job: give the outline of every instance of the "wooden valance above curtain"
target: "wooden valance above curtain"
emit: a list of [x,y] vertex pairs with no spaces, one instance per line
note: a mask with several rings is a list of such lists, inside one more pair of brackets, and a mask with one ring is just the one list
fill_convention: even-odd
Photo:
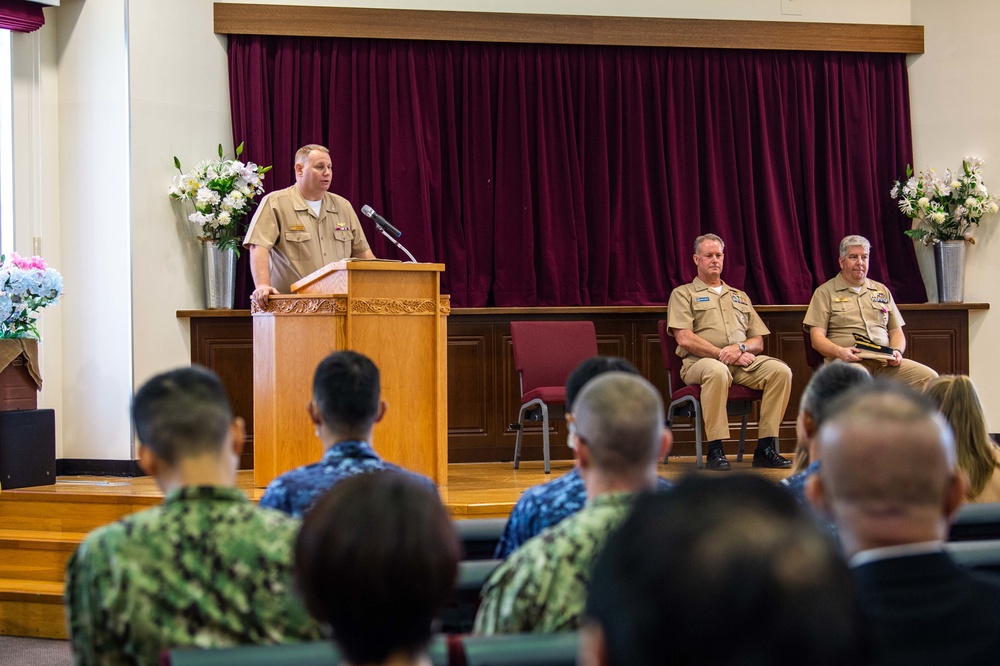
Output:
[[363,38],[510,43],[776,50],[919,54],[924,52],[924,26],[800,22],[593,16],[381,9],[225,3],[216,2],[214,6],[214,31],[219,34],[238,35]]

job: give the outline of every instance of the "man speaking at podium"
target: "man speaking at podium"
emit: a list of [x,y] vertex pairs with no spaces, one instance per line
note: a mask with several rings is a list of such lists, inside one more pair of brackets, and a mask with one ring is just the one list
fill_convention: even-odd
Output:
[[332,161],[328,148],[310,143],[296,151],[294,170],[297,183],[287,188],[269,193],[261,200],[243,243],[250,253],[251,271],[255,286],[250,300],[259,307],[265,306],[271,294],[288,293],[292,283],[330,263],[352,257],[375,259],[352,205],[345,198],[328,191],[332,176]]

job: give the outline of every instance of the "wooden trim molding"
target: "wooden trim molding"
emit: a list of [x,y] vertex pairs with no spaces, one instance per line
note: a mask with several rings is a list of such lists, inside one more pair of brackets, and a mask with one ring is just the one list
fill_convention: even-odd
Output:
[[221,34],[234,34],[515,43],[746,49],[923,54],[924,50],[924,26],[798,22],[593,16],[295,6],[215,2],[214,7],[214,32]]

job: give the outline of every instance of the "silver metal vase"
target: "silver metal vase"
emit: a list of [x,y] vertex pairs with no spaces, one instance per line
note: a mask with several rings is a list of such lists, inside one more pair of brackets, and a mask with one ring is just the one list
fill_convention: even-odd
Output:
[[234,297],[236,255],[232,249],[220,250],[216,242],[208,241],[203,241],[202,245],[203,253],[203,265],[205,284],[206,309],[233,309]]
[[964,302],[964,284],[966,257],[966,241],[962,240],[955,241],[944,241],[936,243],[933,246],[938,296],[938,303],[953,303]]

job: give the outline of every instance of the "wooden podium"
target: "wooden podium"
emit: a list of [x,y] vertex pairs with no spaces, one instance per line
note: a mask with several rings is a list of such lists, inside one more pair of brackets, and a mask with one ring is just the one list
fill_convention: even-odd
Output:
[[445,265],[365,261],[335,262],[291,285],[295,294],[272,296],[264,310],[252,305],[254,373],[254,478],[256,487],[265,487],[274,477],[290,469],[320,460],[322,449],[306,411],[311,395],[313,373],[318,363],[332,351],[350,349],[369,356],[380,369],[382,396],[389,406],[373,434],[373,447],[384,459],[429,477],[439,486],[447,485],[447,397],[446,318],[450,311],[450,299],[440,294],[439,277]]

